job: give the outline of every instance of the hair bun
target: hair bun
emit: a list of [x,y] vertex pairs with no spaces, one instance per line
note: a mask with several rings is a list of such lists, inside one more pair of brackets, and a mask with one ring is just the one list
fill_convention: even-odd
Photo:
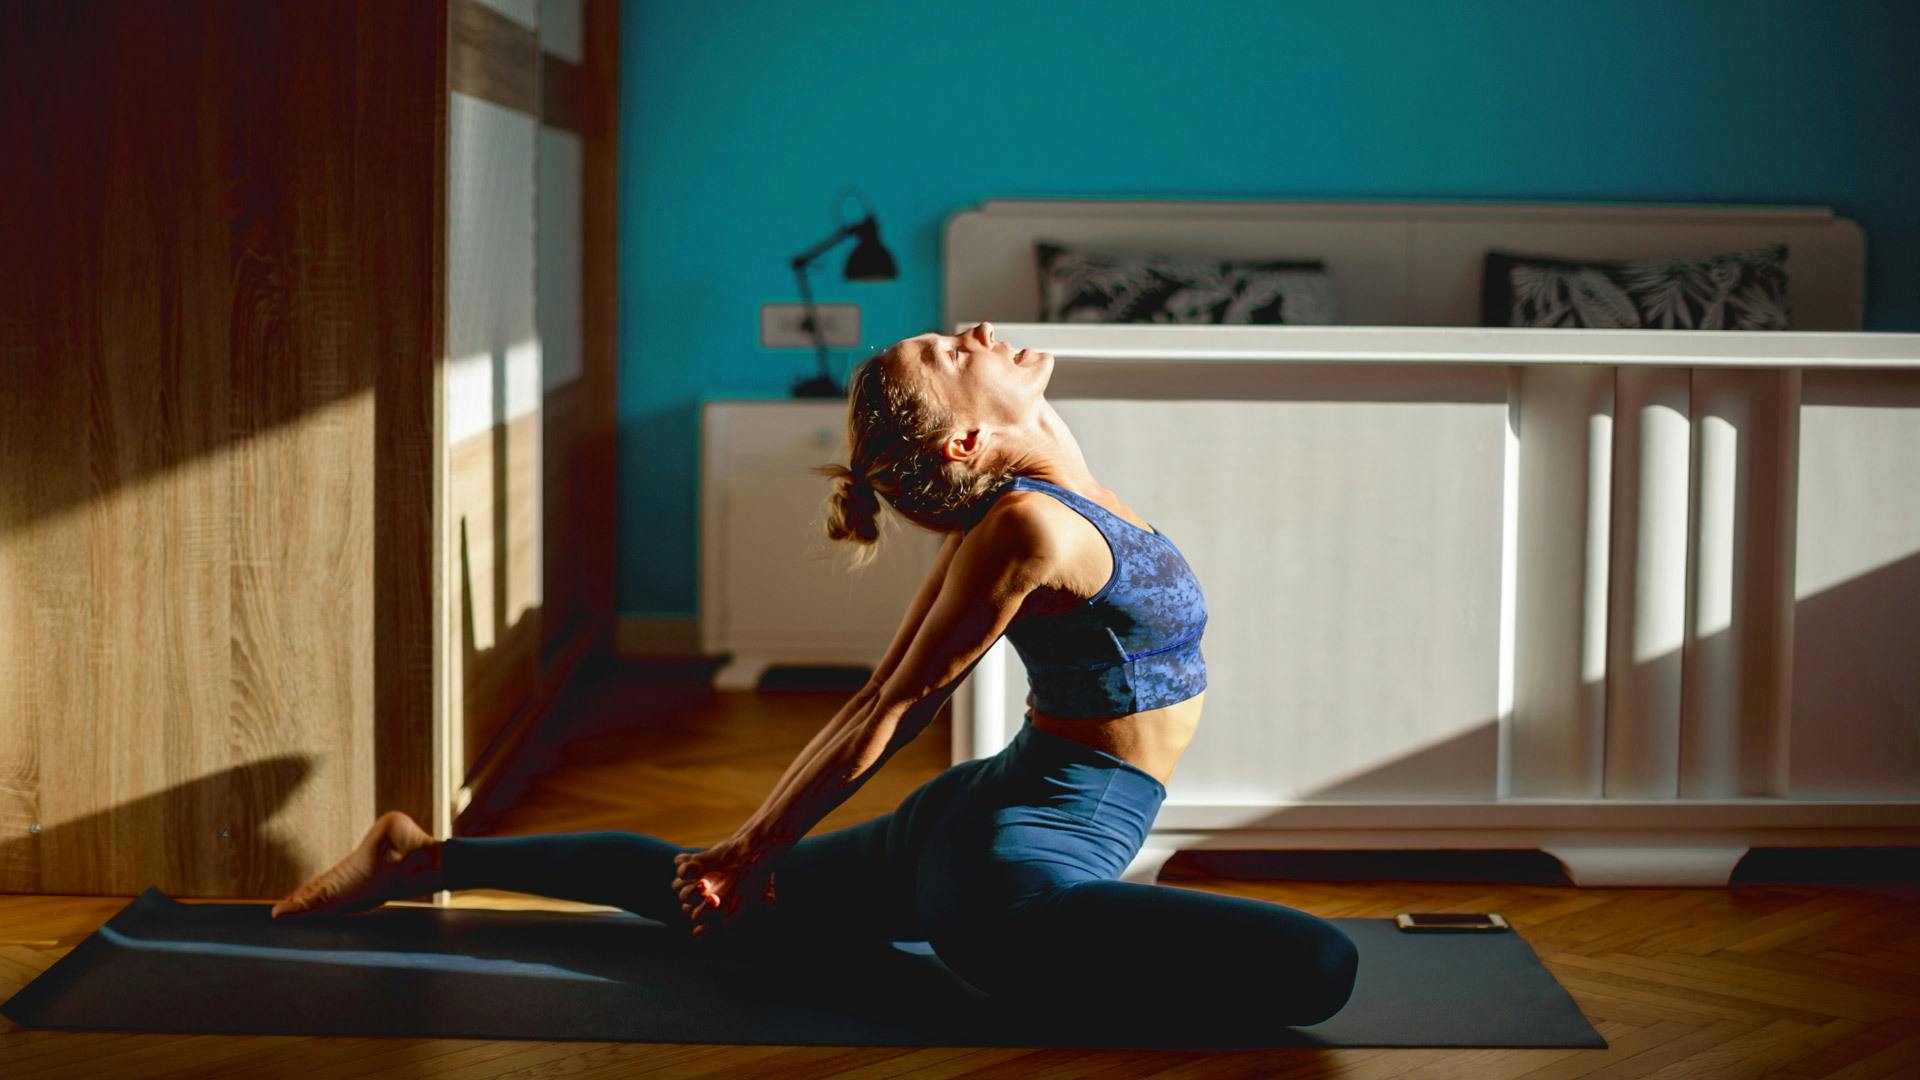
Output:
[[877,542],[879,533],[878,518],[880,501],[878,493],[863,474],[845,465],[834,463],[818,468],[818,472],[832,476],[835,481],[828,520],[828,537],[834,540],[851,540],[868,546]]
[[866,511],[867,516],[877,515],[879,508],[879,497],[877,491],[863,474],[850,470],[839,479],[841,496]]

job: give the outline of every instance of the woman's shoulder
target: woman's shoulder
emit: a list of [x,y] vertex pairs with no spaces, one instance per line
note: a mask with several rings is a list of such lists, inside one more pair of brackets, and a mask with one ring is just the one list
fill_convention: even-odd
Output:
[[1027,489],[1012,489],[1002,493],[962,536],[962,546],[986,547],[988,553],[999,557],[1044,562],[1057,561],[1071,554],[1075,545],[1074,520],[1084,520],[1078,512],[1041,492]]
[[1052,519],[1047,504],[1054,502],[1034,490],[1007,488],[995,496],[989,505],[979,513],[962,533],[963,541],[978,537],[989,537],[1001,542],[1015,539],[1044,527]]

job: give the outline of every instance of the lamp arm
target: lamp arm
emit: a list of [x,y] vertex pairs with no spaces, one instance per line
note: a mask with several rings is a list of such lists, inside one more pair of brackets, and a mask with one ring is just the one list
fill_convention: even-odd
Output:
[[829,237],[791,260],[792,264],[797,268],[803,267],[848,236],[855,234],[864,221],[853,225],[844,226]]

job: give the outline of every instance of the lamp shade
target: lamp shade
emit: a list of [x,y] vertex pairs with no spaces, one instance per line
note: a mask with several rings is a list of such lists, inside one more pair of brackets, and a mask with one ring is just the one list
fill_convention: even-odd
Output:
[[853,227],[858,242],[847,258],[843,275],[847,281],[892,281],[898,276],[893,256],[880,241],[876,219],[870,215]]

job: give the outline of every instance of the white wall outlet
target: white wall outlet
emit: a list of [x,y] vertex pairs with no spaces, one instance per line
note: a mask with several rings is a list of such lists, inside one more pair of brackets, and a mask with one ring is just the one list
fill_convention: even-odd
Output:
[[[805,304],[762,304],[760,316],[760,344],[767,348],[813,348],[813,338],[805,323],[807,313]],[[815,311],[827,347],[850,348],[860,345],[860,307],[856,304],[816,304]]]

